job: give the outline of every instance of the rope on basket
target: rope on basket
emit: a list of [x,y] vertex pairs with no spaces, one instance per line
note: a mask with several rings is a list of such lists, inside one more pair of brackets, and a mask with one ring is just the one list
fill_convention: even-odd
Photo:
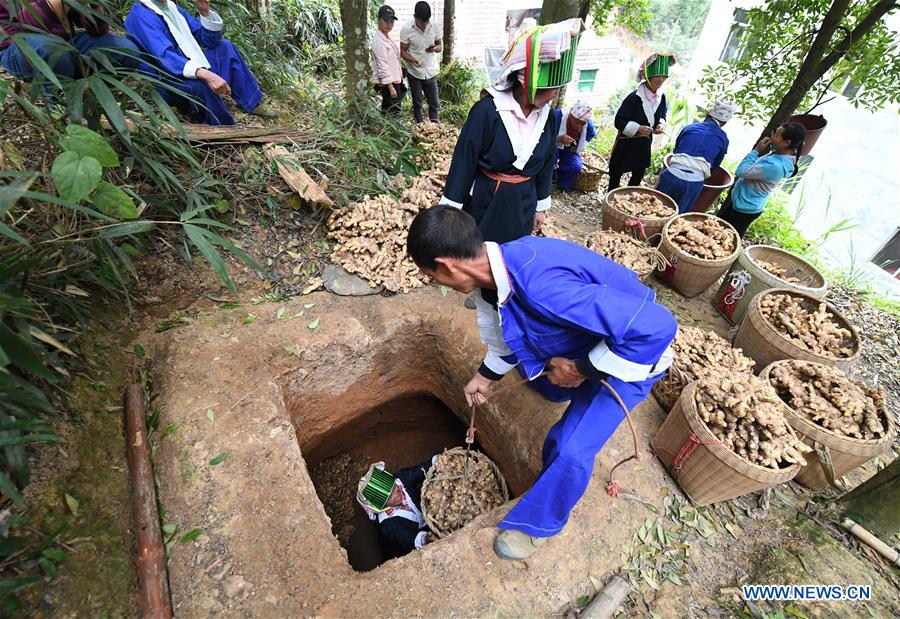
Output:
[[[606,380],[600,379],[599,383],[609,389],[614,398],[623,410],[627,422],[632,436],[634,453],[615,464],[610,471],[607,487],[607,493],[614,498],[618,498],[621,488],[620,484],[613,477],[614,471],[621,465],[631,460],[641,461],[636,432],[626,405],[614,388]],[[466,438],[466,462],[465,467],[467,467],[469,450],[474,440],[476,430],[475,423],[475,410],[478,405],[471,405],[470,410],[470,422]],[[499,389],[491,394],[492,398],[532,380],[526,377]],[[533,379],[535,380],[545,375],[544,371]],[[463,468],[466,473],[468,468]]]
[[[643,223],[640,219],[634,218],[636,219],[627,219],[625,223],[626,229],[640,240],[646,241],[647,239],[646,231]],[[637,229],[637,233],[635,233],[635,229]]]
[[652,248],[648,255],[651,264],[652,270],[664,271],[669,265],[668,261],[666,260],[665,255],[656,248]]
[[[674,456],[672,461],[672,468],[676,473],[676,479],[680,478],[680,473],[686,460],[691,456],[699,445],[722,445],[723,441],[701,441],[693,432]],[[670,451],[656,446],[655,451],[660,452],[664,452],[670,456],[674,455]]]

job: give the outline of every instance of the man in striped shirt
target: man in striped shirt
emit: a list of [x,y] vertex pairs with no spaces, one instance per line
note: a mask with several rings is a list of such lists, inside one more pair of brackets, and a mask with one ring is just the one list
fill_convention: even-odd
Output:
[[[65,6],[63,0],[0,0],[0,63],[7,72],[19,79],[29,81],[40,75],[40,71],[28,57],[31,49],[52,68],[57,77],[77,78],[82,76],[85,57],[104,55],[113,65],[135,69],[138,63],[138,50],[129,39],[111,34],[101,5],[95,5],[89,14],[80,13],[70,6]],[[101,60],[90,64],[96,69],[106,65]]]

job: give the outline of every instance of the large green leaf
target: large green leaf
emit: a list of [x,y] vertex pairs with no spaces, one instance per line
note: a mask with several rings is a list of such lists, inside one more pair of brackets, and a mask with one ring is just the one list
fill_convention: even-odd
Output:
[[120,162],[117,154],[104,137],[85,127],[71,124],[66,127],[68,137],[60,140],[60,145],[64,150],[78,153],[82,157],[91,157],[95,159],[104,167],[113,167],[118,166]]
[[90,197],[90,201],[104,214],[122,219],[132,219],[136,218],[138,214],[137,209],[131,197],[122,189],[105,181],[101,181],[95,191]]
[[32,374],[52,380],[56,377],[43,363],[40,357],[28,341],[22,338],[5,325],[0,322],[0,346],[4,351],[12,364]]
[[91,194],[100,182],[102,175],[102,166],[94,157],[84,157],[76,152],[66,151],[57,156],[52,166],[51,173],[57,189],[61,197],[71,200],[80,200]]
[[[0,493],[7,495],[17,506],[24,507],[24,502],[14,483],[9,478],[5,473],[0,472]],[[4,579],[0,579],[0,593],[4,593]]]
[[108,239],[136,234],[148,231],[155,228],[155,223],[147,221],[136,221],[134,222],[127,222],[107,227],[100,232],[100,237]]

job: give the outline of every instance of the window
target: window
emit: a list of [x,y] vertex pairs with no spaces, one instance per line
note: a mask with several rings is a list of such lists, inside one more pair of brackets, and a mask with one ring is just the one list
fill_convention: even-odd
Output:
[[591,92],[594,90],[594,86],[598,70],[594,69],[592,70],[580,70],[577,83],[577,92]]
[[743,50],[741,46],[741,40],[748,24],[747,14],[747,10],[743,9],[736,9],[734,15],[733,22],[727,39],[720,56],[720,61],[725,62],[734,59],[739,59],[743,54]]

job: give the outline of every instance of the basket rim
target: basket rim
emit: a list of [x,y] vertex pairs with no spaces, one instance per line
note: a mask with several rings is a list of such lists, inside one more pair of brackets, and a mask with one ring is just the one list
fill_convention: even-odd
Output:
[[[770,276],[780,282],[782,282],[793,289],[797,289],[801,291],[824,291],[829,288],[827,279],[819,270],[806,260],[787,250],[770,245],[762,244],[754,244],[744,248],[743,252],[751,263],[758,268],[764,271]],[[795,284],[783,279],[767,270],[758,263],[751,252],[763,249],[777,253],[786,255],[802,263],[816,274],[823,282],[822,286],[815,287],[799,284]]]
[[[786,405],[791,414],[789,418],[792,421],[796,420],[801,427],[794,428],[805,435],[821,443],[826,442],[813,435],[817,433],[825,434],[827,438],[841,442],[845,442],[854,447],[871,447],[883,445],[887,447],[893,444],[894,436],[896,432],[896,426],[889,411],[885,408],[879,409],[887,421],[888,428],[884,436],[878,439],[862,439],[847,436],[821,426],[810,420],[782,400]],[[852,382],[861,383],[849,376],[839,367],[808,360],[798,359],[782,359],[770,363],[759,373],[759,377],[764,379],[771,385],[770,372],[777,365],[798,362],[811,364],[838,371],[845,374],[846,378]],[[834,444],[829,441],[828,446],[834,448]]]
[[[785,482],[795,477],[802,467],[796,463],[782,469],[773,469],[756,464],[745,459],[723,445],[717,442],[713,444],[704,445],[715,457],[736,471],[759,482],[776,484]],[[693,405],[689,407],[682,405],[681,409],[692,430],[695,434],[702,434],[705,441],[713,440],[717,438],[699,416],[696,410],[695,394],[704,379],[698,379],[690,383],[683,391],[678,400],[685,398]],[[747,470],[757,476],[748,475]],[[783,408],[789,409],[782,401]],[[771,479],[761,479],[762,475]]]
[[[834,305],[805,292],[790,288],[772,288],[757,293],[751,301],[750,309],[754,309],[760,321],[766,328],[768,333],[775,334],[780,342],[791,348],[789,352],[798,351],[803,354],[814,355],[820,358],[843,363],[852,363],[861,356],[862,346],[862,341],[856,328]],[[836,316],[845,328],[850,330],[855,348],[853,353],[848,357],[842,357],[832,358],[807,351],[794,344],[791,340],[785,337],[763,316],[760,306],[762,299],[771,294],[786,294],[802,297],[817,304],[824,303],[827,310]]]
[[[677,255],[679,260],[685,259],[689,262],[707,266],[719,266],[726,263],[730,264],[738,257],[743,249],[740,236],[734,227],[728,222],[712,214],[704,213],[687,212],[678,214],[667,221],[662,228],[660,244],[665,243]],[[698,257],[685,251],[670,241],[668,231],[671,224],[679,218],[688,218],[697,219],[712,218],[717,220],[723,224],[734,234],[735,240],[735,248],[732,253],[725,257],[716,259],[706,259]]]
[[[438,538],[443,538],[457,531],[446,531],[437,526],[434,520],[427,512],[424,499],[426,494],[426,490],[430,485],[433,480],[436,468],[433,464],[428,470],[420,492],[420,503],[421,507],[420,511],[429,529],[436,534]],[[508,485],[499,467],[488,455],[476,449],[472,449],[467,451],[477,459],[484,459],[496,475],[501,487],[503,503],[509,502],[510,497]],[[446,449],[437,456],[448,454],[457,455],[463,455],[467,453],[466,447],[458,446]],[[463,528],[469,524],[469,522],[458,530]]]
[[[636,218],[645,223],[660,223],[665,222],[678,215],[678,206],[674,199],[662,192],[653,188],[638,186],[625,186],[615,188],[607,192],[603,199],[603,205],[621,218]],[[655,217],[633,215],[617,208],[609,202],[609,196],[621,193],[648,193],[655,196],[672,208],[672,213],[665,216]]]

